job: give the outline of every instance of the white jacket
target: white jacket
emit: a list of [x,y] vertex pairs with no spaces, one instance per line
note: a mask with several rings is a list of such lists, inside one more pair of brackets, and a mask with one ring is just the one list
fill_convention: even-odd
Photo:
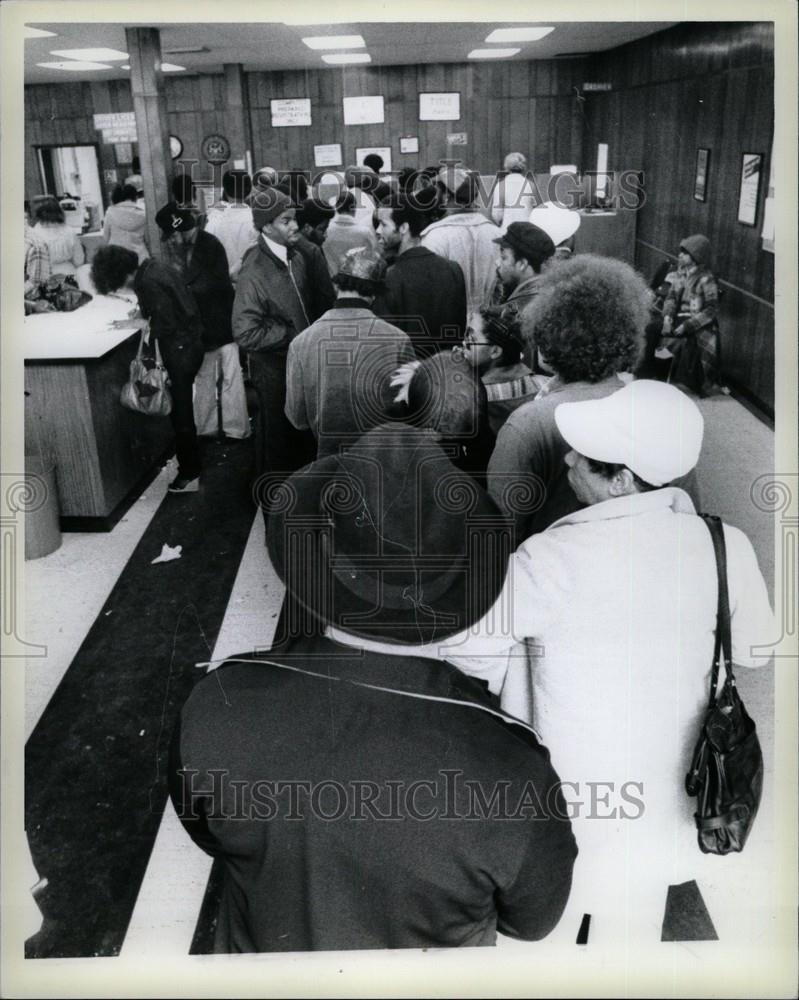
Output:
[[467,316],[488,302],[496,276],[496,263],[499,257],[499,248],[493,241],[501,235],[498,227],[478,211],[449,215],[427,227],[421,234],[421,243],[427,249],[459,264],[464,274],[467,298]]

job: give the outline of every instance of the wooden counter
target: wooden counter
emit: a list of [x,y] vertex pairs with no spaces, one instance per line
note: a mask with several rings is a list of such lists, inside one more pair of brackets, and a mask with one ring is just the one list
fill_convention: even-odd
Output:
[[127,316],[132,303],[98,295],[91,303],[71,313],[41,314],[25,317],[24,330],[26,344],[25,377],[26,403],[25,440],[26,454],[41,454],[55,461],[61,523],[64,530],[110,530],[155,474],[173,439],[170,418],[145,416],[125,409],[119,402],[120,391],[129,374],[129,366],[139,345],[139,329],[112,330],[109,323]]

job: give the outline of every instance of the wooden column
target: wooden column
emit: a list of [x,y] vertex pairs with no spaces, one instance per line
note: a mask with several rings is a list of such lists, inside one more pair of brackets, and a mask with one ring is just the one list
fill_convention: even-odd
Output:
[[231,146],[231,160],[244,159],[246,150],[252,151],[252,136],[248,93],[242,64],[226,64],[223,66],[225,93],[225,111],[226,135]]
[[137,128],[139,156],[143,181],[150,250],[156,257],[160,256],[160,231],[155,223],[156,211],[171,199],[172,163],[169,147],[169,130],[167,120],[164,81],[161,65],[160,31],[153,28],[126,28],[126,42],[129,54],[132,95]]

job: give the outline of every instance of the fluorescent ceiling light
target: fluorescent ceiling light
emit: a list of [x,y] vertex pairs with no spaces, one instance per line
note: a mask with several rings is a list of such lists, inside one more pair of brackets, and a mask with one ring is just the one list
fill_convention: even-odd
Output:
[[56,37],[58,33],[25,25],[24,28],[24,37],[26,38]]
[[334,36],[318,36],[302,38],[302,42],[311,49],[318,50],[341,49],[364,48],[366,43],[361,35],[348,35]]
[[165,62],[163,62],[160,69],[164,72],[176,72],[185,71],[186,68],[182,66]]
[[165,55],[206,53],[211,51],[205,46],[199,45],[201,46],[191,46],[175,47],[163,50]]
[[130,70],[130,65],[128,64],[121,64],[119,68],[126,70]]
[[467,59],[490,59],[507,58],[517,54],[522,50],[519,48],[491,48],[487,49],[475,49],[468,53]]
[[485,40],[488,43],[501,43],[535,41],[542,39],[554,30],[554,27],[542,27],[521,27],[494,29]]
[[80,71],[106,70],[114,68],[113,66],[89,61],[67,60],[66,61],[37,63],[36,65],[43,68],[56,69],[79,72]]
[[59,56],[77,60],[100,62],[105,62],[130,59],[128,53],[123,52],[109,48],[86,48],[81,49],[51,50],[51,55]]
[[323,55],[322,60],[329,64],[340,64],[363,63],[367,63],[371,62],[371,56],[367,53],[333,53]]

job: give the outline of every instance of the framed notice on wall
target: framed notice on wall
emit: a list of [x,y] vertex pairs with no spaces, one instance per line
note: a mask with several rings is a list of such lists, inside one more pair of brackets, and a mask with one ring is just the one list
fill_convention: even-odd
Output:
[[447,93],[419,93],[419,121],[456,121],[460,119],[460,92],[449,92]]
[[368,124],[384,124],[384,101],[383,96],[370,96],[368,97],[347,97],[343,98],[344,125]]
[[738,210],[738,221],[745,225],[752,226],[756,225],[757,208],[763,161],[762,154],[744,152],[742,156],[741,167],[741,175]]
[[271,123],[272,127],[310,126],[312,122],[311,111],[311,99],[297,98],[295,99],[276,99],[270,100]]
[[318,167],[343,165],[342,149],[341,144],[334,144],[314,145],[314,165]]
[[400,137],[399,141],[400,153],[405,154],[419,153],[419,144],[417,136],[406,136],[404,137]]
[[710,150],[706,148],[697,148],[694,199],[702,202],[706,201],[707,184],[709,165]]

